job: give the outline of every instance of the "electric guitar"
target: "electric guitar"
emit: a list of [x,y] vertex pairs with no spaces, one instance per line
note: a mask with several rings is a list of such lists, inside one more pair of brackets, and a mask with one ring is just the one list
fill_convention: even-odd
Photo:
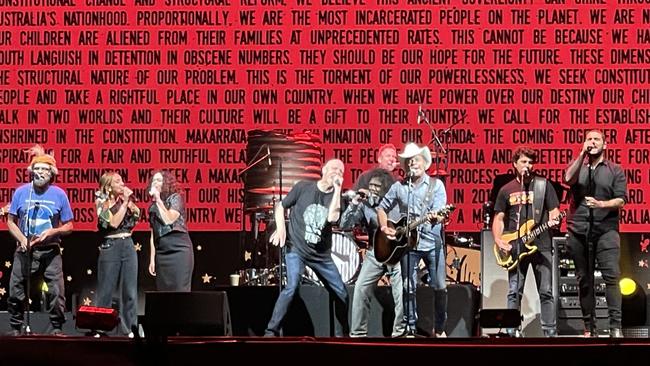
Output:
[[[506,250],[502,249],[495,243],[493,248],[496,260],[499,265],[509,271],[515,268],[523,258],[536,252],[538,248],[533,241],[540,235],[545,232],[553,226],[550,221],[539,225],[535,225],[534,220],[530,219],[521,225],[518,231],[508,232],[501,235],[501,240],[512,245],[512,250]],[[557,219],[558,222],[567,215],[566,209],[560,213]]]
[[431,211],[409,224],[406,223],[407,218],[403,217],[397,222],[388,219],[387,226],[396,230],[395,239],[390,239],[379,227],[376,231],[374,237],[374,252],[376,260],[381,263],[395,265],[408,250],[417,248],[417,244],[419,239],[419,234],[416,228],[422,224],[429,221],[428,216],[433,213],[434,216],[442,216],[446,218],[455,210],[455,206],[450,204],[437,211]]

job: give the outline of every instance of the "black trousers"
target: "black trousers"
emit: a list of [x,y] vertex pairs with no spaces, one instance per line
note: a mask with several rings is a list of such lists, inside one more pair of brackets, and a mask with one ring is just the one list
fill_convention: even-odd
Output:
[[579,298],[586,329],[593,329],[596,324],[596,314],[595,309],[596,305],[594,285],[594,266],[589,261],[590,255],[596,262],[606,285],[606,299],[608,307],[608,311],[610,328],[620,328],[622,319],[622,298],[619,287],[620,271],[620,237],[618,232],[613,229],[604,233],[594,233],[588,238],[584,235],[574,233],[569,230],[568,247],[569,251],[574,261],[579,288]]
[[[27,280],[31,278],[33,274],[42,274],[47,287],[46,298],[47,307],[52,327],[60,329],[65,321],[65,296],[62,263],[62,258],[60,252],[60,248],[58,246],[40,250],[38,249],[33,249],[31,264],[29,261],[29,255],[27,252],[15,251],[10,282],[10,287],[8,303],[8,311],[10,315],[10,324],[13,329],[21,329],[24,322],[25,298]],[[30,288],[36,284],[31,283]]]

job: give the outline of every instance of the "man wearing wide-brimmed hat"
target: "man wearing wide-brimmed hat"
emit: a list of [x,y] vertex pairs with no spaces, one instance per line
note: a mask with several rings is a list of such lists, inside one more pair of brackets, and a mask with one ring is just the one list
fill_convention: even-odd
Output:
[[54,157],[46,153],[39,144],[28,150],[32,158],[27,170],[31,173],[32,181],[19,187],[13,195],[9,212],[8,229],[17,242],[10,281],[10,293],[8,301],[8,310],[10,317],[11,335],[21,335],[24,329],[25,286],[30,277],[25,274],[35,270],[43,273],[44,281],[47,286],[46,299],[52,327],[51,333],[55,335],[62,334],[62,326],[65,321],[65,297],[61,251],[60,246],[61,236],[69,234],[73,228],[72,220],[73,216],[69,201],[64,191],[51,183],[58,171]]
[[442,227],[441,222],[442,218],[431,214],[445,207],[447,199],[445,188],[441,180],[429,176],[426,172],[432,164],[432,157],[428,146],[421,147],[414,143],[408,143],[399,157],[403,168],[406,173],[406,180],[394,183],[378,207],[378,219],[381,231],[389,237],[394,236],[396,232],[394,228],[388,226],[387,212],[397,205],[403,216],[409,215],[407,222],[411,222],[415,219],[427,214],[429,220],[417,228],[419,240],[417,245],[417,249],[409,251],[401,260],[401,266],[404,279],[409,281],[405,285],[405,303],[404,307],[407,320],[407,332],[412,334],[416,332],[417,311],[415,298],[417,270],[420,260],[424,260],[429,272],[429,286],[434,289],[435,297],[435,322],[434,335],[439,336],[445,336],[445,326],[447,310],[446,271],[445,253],[441,233]]

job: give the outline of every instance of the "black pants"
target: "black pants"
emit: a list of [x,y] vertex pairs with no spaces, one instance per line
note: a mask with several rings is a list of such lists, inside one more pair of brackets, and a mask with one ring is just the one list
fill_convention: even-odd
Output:
[[589,263],[589,252],[592,252],[591,256],[597,263],[603,279],[606,285],[606,298],[608,309],[610,328],[620,328],[622,319],[622,299],[619,287],[620,271],[619,261],[620,257],[620,240],[619,233],[613,229],[604,233],[595,233],[587,240],[586,236],[569,231],[568,246],[569,251],[574,261],[579,288],[579,298],[586,329],[593,329],[596,325],[594,278],[594,268],[593,263]]
[[[42,273],[46,285],[48,290],[46,294],[47,310],[49,314],[52,327],[56,329],[60,329],[65,321],[65,296],[62,263],[62,259],[59,247],[51,247],[49,248],[40,250],[36,249],[32,250],[31,275]],[[10,315],[10,324],[13,329],[21,329],[24,322],[25,298],[26,285],[27,281],[30,277],[30,271],[29,254],[26,252],[15,251],[10,283],[10,287],[8,303],[8,311]],[[30,286],[34,286],[33,282]]]
[[106,238],[99,248],[100,252],[98,259],[97,280],[97,294],[96,301],[98,306],[112,308],[113,293],[117,290],[119,294],[120,305],[119,305],[122,333],[127,334],[132,331],[137,324],[137,285],[138,265],[137,256],[131,236],[124,238]]

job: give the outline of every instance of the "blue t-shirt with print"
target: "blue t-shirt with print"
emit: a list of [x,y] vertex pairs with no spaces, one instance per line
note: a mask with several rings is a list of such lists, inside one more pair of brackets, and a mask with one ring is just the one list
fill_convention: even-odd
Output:
[[[59,187],[50,185],[45,191],[40,194],[32,188],[32,183],[28,183],[18,188],[13,195],[9,212],[12,215],[18,218],[18,225],[24,235],[28,237],[31,235],[37,236],[47,229],[59,227],[73,219],[73,215],[69,201],[64,191]],[[55,244],[60,242],[58,235],[47,239],[42,245]]]

